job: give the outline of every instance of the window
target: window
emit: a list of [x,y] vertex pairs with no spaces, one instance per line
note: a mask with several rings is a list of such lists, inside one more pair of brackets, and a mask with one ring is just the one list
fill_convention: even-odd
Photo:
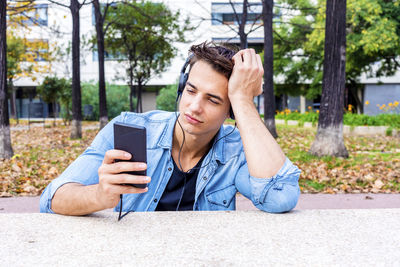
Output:
[[46,4],[40,4],[38,5],[34,5],[36,6],[32,9],[28,11],[25,11],[21,14],[26,18],[21,22],[24,24],[28,26],[37,25],[43,26],[47,26],[48,24],[48,5]]
[[36,61],[34,62],[41,61],[47,61],[48,57],[48,51],[49,49],[48,40],[42,39],[35,39],[33,40],[27,40],[26,43],[26,61]]
[[[92,6],[92,25],[94,26],[96,25],[95,10],[93,4]],[[117,8],[117,4],[116,2],[112,2],[108,4],[110,5],[107,12],[112,12],[113,9]],[[100,11],[103,15],[104,9],[106,5],[105,3],[100,3]]]
[[[243,7],[243,3],[233,3],[233,8],[230,3],[212,3],[211,13],[212,19],[212,25],[233,24],[237,25],[238,24],[235,13],[235,11],[239,18],[239,20],[242,15]],[[262,5],[261,3],[248,3],[248,12],[247,17],[246,24],[253,24],[254,22],[257,24],[261,23]]]
[[[119,52],[114,53],[110,52],[104,51],[104,60],[106,61],[110,61],[125,60],[126,58],[127,57],[123,55]],[[95,45],[92,53],[92,57],[93,61],[98,61],[98,56],[97,45]]]

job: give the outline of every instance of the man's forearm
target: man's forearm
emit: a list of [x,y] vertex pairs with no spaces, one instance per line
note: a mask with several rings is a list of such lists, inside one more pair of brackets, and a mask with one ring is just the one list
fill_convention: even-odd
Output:
[[279,145],[270,133],[262,121],[253,103],[248,101],[240,100],[231,102],[235,117],[242,140],[249,171],[250,175],[259,178],[271,177],[275,175],[283,165],[286,157]]
[[56,213],[67,215],[84,215],[88,214],[105,209],[105,208],[99,200],[98,202],[97,192],[97,188],[98,184],[92,185],[87,186],[76,183],[69,183],[65,184],[58,189],[54,195],[51,203],[51,209]]

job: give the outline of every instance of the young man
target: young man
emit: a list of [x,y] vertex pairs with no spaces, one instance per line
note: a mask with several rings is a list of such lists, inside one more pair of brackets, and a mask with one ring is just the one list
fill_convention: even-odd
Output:
[[[266,212],[285,212],[295,208],[300,192],[298,182],[300,171],[286,157],[263,123],[253,103],[254,97],[262,93],[262,83],[263,69],[260,56],[251,48],[235,52],[225,47],[209,43],[204,43],[190,48],[190,71],[179,102],[179,115],[173,112],[154,111],[141,114],[126,112],[112,120],[96,137],[89,148],[65,170],[60,177],[52,181],[41,195],[40,212],[52,212],[69,215],[82,215],[109,208],[120,209],[120,195],[123,194],[123,211],[186,210],[235,210],[235,196],[238,191],[253,202],[256,207]],[[143,126],[147,128],[147,164],[128,162],[114,162],[118,159],[128,159],[132,156],[122,151],[113,149],[113,125],[116,121]],[[230,114],[233,110],[238,129],[223,124]],[[124,174],[120,172],[143,170],[147,169],[147,177]],[[148,183],[148,187],[141,189],[121,184],[126,183]]]

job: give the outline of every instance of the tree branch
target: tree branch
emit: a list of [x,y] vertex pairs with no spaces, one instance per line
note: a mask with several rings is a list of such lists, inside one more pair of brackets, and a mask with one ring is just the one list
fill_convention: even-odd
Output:
[[52,0],[48,0],[50,3],[65,7],[65,8],[69,8],[71,7],[64,4],[60,3],[57,1]]

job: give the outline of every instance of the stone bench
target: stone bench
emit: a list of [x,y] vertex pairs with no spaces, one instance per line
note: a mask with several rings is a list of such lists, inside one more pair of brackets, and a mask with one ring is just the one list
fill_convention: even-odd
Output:
[[400,266],[400,209],[354,209],[352,210],[297,210],[284,214],[271,214],[259,211],[207,212],[167,212],[131,213],[118,222],[116,213],[104,211],[87,216],[77,217],[35,213],[19,214],[0,214],[1,233],[0,254],[2,266],[51,266],[55,265],[66,266],[90,265],[95,266],[120,265],[143,265],[158,266],[183,265],[228,266],[269,265],[332,266],[360,266],[381,265]]

